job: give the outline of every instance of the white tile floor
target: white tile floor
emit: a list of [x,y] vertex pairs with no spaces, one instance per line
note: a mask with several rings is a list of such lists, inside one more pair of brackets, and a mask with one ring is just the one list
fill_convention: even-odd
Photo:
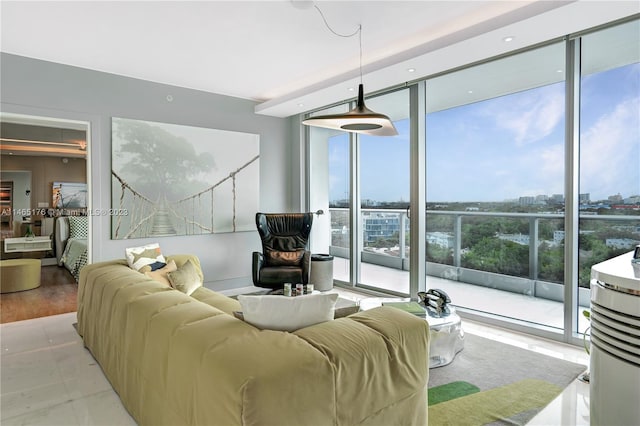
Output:
[[[73,326],[76,321],[75,312],[55,316],[4,324],[0,326],[0,373],[1,379],[0,424],[5,425],[132,425],[136,424],[126,411],[95,361],[83,345]],[[531,425],[589,425],[589,386],[576,380],[554,401],[532,420]],[[476,334],[567,360],[588,365],[587,355],[579,348],[465,320],[462,324],[466,332]],[[357,299],[363,296],[339,289],[335,289],[344,297]]]
[[126,411],[96,362],[85,348],[73,325],[77,321],[75,312],[54,316],[4,324],[0,325],[0,377],[1,381],[0,424],[5,425],[131,425],[136,424]]

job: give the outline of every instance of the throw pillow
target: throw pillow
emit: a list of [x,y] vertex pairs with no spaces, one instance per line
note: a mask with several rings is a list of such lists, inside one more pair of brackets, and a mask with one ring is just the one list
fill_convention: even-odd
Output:
[[299,266],[301,262],[304,255],[304,250],[293,251],[289,252],[285,251],[267,250],[265,253],[265,264],[268,266]]
[[188,295],[192,294],[197,288],[202,286],[203,284],[199,276],[196,266],[189,260],[175,271],[167,273],[167,277],[172,287]]
[[86,239],[88,238],[88,218],[85,216],[69,216],[69,238]]
[[124,249],[129,266],[139,272],[145,265],[150,265],[156,262],[161,262],[166,263],[164,256],[162,254],[158,243],[154,243],[143,246]]
[[145,266],[149,267],[150,272],[151,271],[155,271],[165,267],[168,264],[164,262],[155,262],[153,263]]
[[242,313],[245,321],[261,329],[267,329],[283,331],[292,331],[315,324],[328,321],[333,319],[335,306],[338,297],[338,293],[325,294],[321,293],[292,297],[273,295],[252,296],[248,295],[239,295],[238,300],[242,307]]
[[145,275],[159,282],[168,286],[168,287],[172,287],[170,282],[167,276],[168,273],[173,272],[177,270],[177,266],[175,262],[171,259],[163,268],[152,271],[145,272]]

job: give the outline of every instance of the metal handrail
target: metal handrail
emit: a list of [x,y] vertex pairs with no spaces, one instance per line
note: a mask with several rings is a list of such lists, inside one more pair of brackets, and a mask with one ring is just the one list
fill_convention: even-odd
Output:
[[[498,212],[458,211],[434,210],[426,210],[426,215],[443,215],[455,217],[453,233],[455,244],[453,248],[454,256],[453,266],[460,267],[461,249],[461,223],[460,218],[465,217],[499,217],[530,220],[529,235],[529,243],[530,263],[529,268],[530,274],[529,278],[534,280],[538,278],[538,264],[537,247],[539,239],[538,230],[538,221],[541,219],[564,219],[565,215],[561,213],[532,213]],[[399,243],[400,248],[398,257],[403,260],[403,265],[406,258],[404,247],[404,236],[405,228],[403,218],[407,218],[407,213],[405,209],[396,209],[362,208],[361,213],[394,213],[400,215]],[[640,215],[603,215],[581,214],[578,219],[583,220],[631,221],[640,220]],[[333,207],[328,209],[330,213],[339,211],[348,212],[349,208],[339,208]]]

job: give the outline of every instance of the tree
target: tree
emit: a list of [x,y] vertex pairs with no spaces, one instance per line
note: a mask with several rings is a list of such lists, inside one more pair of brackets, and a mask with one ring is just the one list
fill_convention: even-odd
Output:
[[564,245],[552,246],[546,243],[540,245],[538,253],[539,267],[539,278],[545,281],[559,283],[564,283]]
[[517,244],[510,241],[500,240],[496,238],[483,238],[466,253],[461,259],[461,266],[472,269],[509,275],[523,277],[528,277],[528,247]]
[[123,141],[115,155],[119,158],[127,158],[126,163],[117,171],[125,181],[135,182],[135,190],[155,201],[162,195],[171,200],[193,193],[196,186],[202,189],[213,182],[206,183],[193,180],[200,174],[208,171],[215,166],[214,158],[208,153],[197,153],[192,143],[182,137],[176,136],[161,128],[141,121],[119,120],[116,135]]
[[426,255],[427,261],[437,263],[449,265],[453,265],[453,254],[451,249],[427,242],[426,245]]

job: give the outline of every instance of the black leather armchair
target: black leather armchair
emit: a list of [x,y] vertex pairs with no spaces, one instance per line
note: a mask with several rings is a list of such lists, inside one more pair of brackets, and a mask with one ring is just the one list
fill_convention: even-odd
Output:
[[255,286],[279,289],[283,287],[284,283],[290,283],[294,285],[298,283],[307,284],[309,281],[311,256],[307,248],[313,220],[313,213],[280,213],[274,214],[256,213],[256,225],[262,241],[263,252],[253,252],[252,263],[252,271],[253,281]]

